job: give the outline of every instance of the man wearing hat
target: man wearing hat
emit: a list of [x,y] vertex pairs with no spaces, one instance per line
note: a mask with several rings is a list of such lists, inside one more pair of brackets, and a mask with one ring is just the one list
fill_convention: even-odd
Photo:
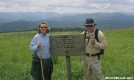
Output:
[[[95,35],[95,30],[96,32],[95,26],[96,24],[93,19],[89,18],[87,19],[86,20],[86,21],[84,25],[85,26],[87,31],[84,32],[85,38],[84,36],[85,41],[84,39],[85,44],[84,42],[85,46],[85,56],[84,54],[82,63],[84,68],[85,74],[86,80],[92,80],[92,76],[94,75],[96,76],[98,80],[105,80],[104,76],[102,74],[101,67],[100,58],[100,54],[99,54],[101,51],[101,49],[105,49],[107,44],[106,38],[105,37],[103,33],[99,30],[97,35],[98,37],[98,41],[96,40]],[[89,72],[89,75],[87,75],[86,76],[87,72]],[[90,55],[91,53],[91,57]]]

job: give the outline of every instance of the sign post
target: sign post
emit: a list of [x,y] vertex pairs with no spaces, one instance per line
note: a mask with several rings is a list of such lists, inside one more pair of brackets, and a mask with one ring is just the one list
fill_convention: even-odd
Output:
[[70,60],[70,56],[66,56],[66,60],[67,70],[68,80],[72,80],[72,76],[70,75],[72,75],[71,70],[71,65]]
[[70,56],[80,56],[84,55],[84,39],[82,35],[57,35],[53,36],[50,36],[50,50],[51,56],[66,56],[66,60],[67,70],[68,80],[72,80],[71,71],[71,67]]

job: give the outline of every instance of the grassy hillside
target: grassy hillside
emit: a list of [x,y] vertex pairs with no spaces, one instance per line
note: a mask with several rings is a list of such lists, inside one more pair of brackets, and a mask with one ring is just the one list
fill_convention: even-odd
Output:
[[[31,65],[31,59],[32,61],[31,55],[32,53],[29,48],[29,45],[33,37],[36,33],[37,32],[13,32],[11,33],[1,33],[0,36],[0,80],[33,80],[29,73],[29,72]],[[134,37],[134,33],[133,35],[134,28],[130,28],[130,29],[108,30],[105,30],[103,31],[107,39],[108,43],[108,45],[105,51],[105,53],[101,58],[102,70],[105,77],[134,77],[134,67],[133,69],[134,63]],[[59,58],[53,57],[54,61],[58,62],[54,65],[54,71],[52,76],[52,80],[67,80],[66,69],[66,61],[65,57],[57,57]],[[77,56],[79,57],[71,57],[72,77],[73,79],[71,80],[83,80],[83,71],[81,57]],[[50,33],[51,35],[66,34],[78,34],[81,32],[75,32],[54,32]],[[94,80],[96,80],[95,77]]]

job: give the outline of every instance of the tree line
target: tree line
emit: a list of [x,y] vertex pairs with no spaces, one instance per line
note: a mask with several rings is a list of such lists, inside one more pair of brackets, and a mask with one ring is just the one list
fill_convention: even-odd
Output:
[[[49,31],[53,32],[64,31],[84,31],[86,29],[83,27],[84,28],[80,27],[54,27],[56,28],[53,27],[49,29],[51,30]],[[0,30],[0,33],[4,33],[15,32],[20,32],[33,31],[37,31],[37,28],[32,28],[34,29],[26,30],[20,30],[8,31],[4,31]]]
[[[69,27],[57,27],[55,28],[54,27],[50,28],[51,33],[52,32],[61,31],[84,31],[85,29],[86,28],[78,27],[71,27],[73,28]],[[37,28],[33,28],[32,30],[37,30]]]

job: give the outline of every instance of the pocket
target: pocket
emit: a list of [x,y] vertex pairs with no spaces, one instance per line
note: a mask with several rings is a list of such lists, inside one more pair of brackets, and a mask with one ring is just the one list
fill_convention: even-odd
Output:
[[94,56],[93,58],[94,64],[99,64],[99,61],[98,56]]
[[53,63],[52,58],[50,61],[51,73],[53,72]]

